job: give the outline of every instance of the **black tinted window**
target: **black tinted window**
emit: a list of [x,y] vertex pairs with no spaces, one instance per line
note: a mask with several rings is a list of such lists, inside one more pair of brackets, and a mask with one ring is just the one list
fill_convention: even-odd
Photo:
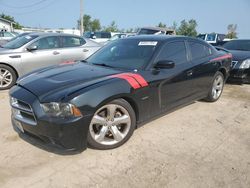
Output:
[[223,45],[224,48],[231,50],[239,50],[246,51],[250,51],[250,40],[233,40],[231,41],[230,41]]
[[141,69],[144,65],[148,63],[153,54],[158,43],[157,41],[150,41],[130,40],[117,40],[115,41],[110,43],[106,45],[97,52],[88,58],[88,62],[92,64],[99,65],[104,65],[113,67],[117,68],[132,69]]
[[175,62],[176,64],[180,64],[186,62],[187,60],[186,50],[185,43],[180,41],[178,42],[174,42],[166,44],[160,52],[159,57],[158,55],[158,60],[167,60]]
[[211,54],[211,51],[208,46],[206,46],[200,43],[194,42],[189,42],[191,52],[192,56],[192,59],[199,59],[207,56]]

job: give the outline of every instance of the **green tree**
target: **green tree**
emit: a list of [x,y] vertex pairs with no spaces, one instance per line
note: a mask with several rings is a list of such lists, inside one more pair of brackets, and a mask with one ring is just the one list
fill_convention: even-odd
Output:
[[99,31],[101,29],[101,25],[99,20],[98,19],[94,19],[91,23],[91,31]]
[[10,21],[14,23],[13,26],[14,29],[22,29],[22,27],[19,23],[15,21],[14,17],[13,17],[9,15],[5,15],[3,12],[0,16],[2,18]]
[[117,25],[115,21],[112,21],[110,25],[108,27],[104,27],[104,29],[103,30],[107,32],[118,32],[119,30]]
[[83,18],[83,23],[84,31],[91,31],[91,16],[89,15],[84,15]]
[[197,32],[196,28],[198,25],[196,21],[197,20],[192,19],[188,21],[184,20],[182,20],[180,25],[178,29],[176,31],[177,35],[181,35],[188,36],[196,37],[197,36]]
[[228,32],[226,36],[226,37],[231,39],[236,38],[237,38],[237,31],[236,33],[237,28],[237,24],[229,24],[227,27]]
[[[96,19],[92,20],[91,16],[86,14],[86,15],[83,16],[83,23],[84,31],[97,31],[101,29],[101,25],[99,19]],[[80,29],[80,20],[81,19],[77,20],[77,28]]]
[[161,22],[156,26],[163,28],[167,27],[165,26],[167,25]]

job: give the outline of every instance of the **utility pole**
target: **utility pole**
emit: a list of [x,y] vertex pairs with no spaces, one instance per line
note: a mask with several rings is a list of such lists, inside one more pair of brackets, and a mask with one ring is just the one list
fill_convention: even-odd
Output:
[[82,36],[84,31],[83,22],[83,0],[80,0],[80,35]]

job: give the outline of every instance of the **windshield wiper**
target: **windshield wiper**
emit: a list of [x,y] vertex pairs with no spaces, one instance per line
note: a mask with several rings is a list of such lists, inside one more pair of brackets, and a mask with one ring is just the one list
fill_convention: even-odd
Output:
[[95,64],[94,62],[93,65],[101,66],[106,67],[115,68],[112,66],[108,65],[104,63],[99,63],[101,64],[97,63]]
[[87,60],[80,60],[80,62],[87,63]]
[[250,51],[246,49],[242,49],[238,48],[239,49],[235,49],[233,50],[244,51]]

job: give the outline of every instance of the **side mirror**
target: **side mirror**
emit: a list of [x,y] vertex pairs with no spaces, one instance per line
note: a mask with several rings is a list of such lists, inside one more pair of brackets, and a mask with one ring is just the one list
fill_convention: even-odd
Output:
[[154,67],[157,69],[170,69],[175,67],[175,63],[173,61],[167,60],[161,60],[157,62]]
[[38,48],[35,44],[34,46],[30,46],[26,48],[28,51],[33,51],[38,49]]

